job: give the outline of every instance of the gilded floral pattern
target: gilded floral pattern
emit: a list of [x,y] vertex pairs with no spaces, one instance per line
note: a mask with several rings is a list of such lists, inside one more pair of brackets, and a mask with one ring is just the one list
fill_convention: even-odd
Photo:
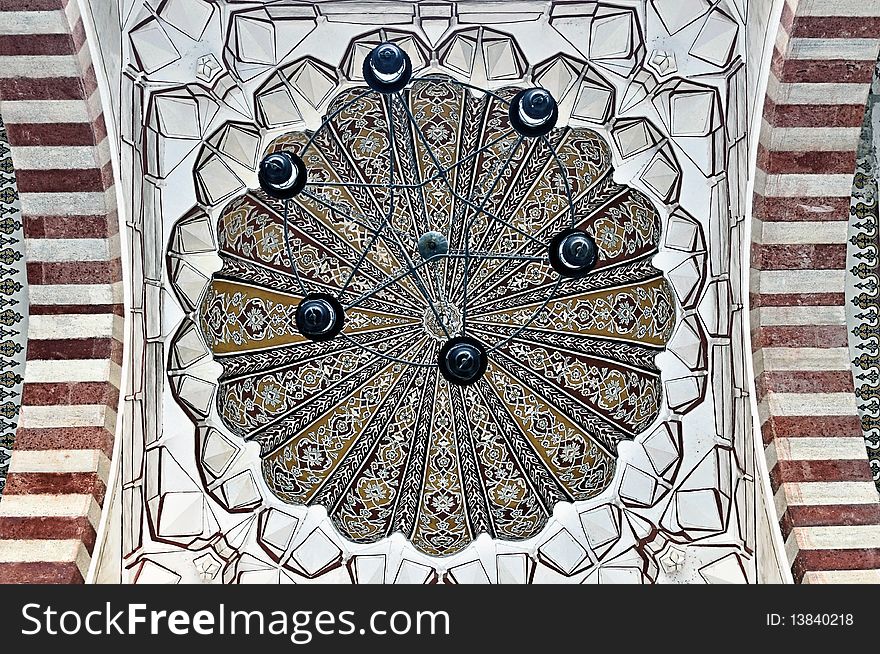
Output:
[[[506,102],[517,89],[479,96],[445,79],[420,80],[399,96],[383,96],[349,88],[331,103],[325,125],[315,133],[289,133],[272,142],[267,151],[291,150],[303,157],[310,183],[288,206],[256,189],[228,204],[219,222],[220,255],[225,265],[213,278],[199,308],[200,326],[215,358],[225,366],[217,396],[219,413],[231,432],[260,444],[266,484],[284,502],[324,505],[338,529],[355,542],[373,542],[401,530],[420,551],[440,556],[459,552],[481,534],[518,541],[538,534],[559,501],[585,500],[604,492],[614,476],[617,443],[647,429],[659,413],[661,385],[654,359],[668,341],[676,316],[670,286],[650,263],[660,241],[660,218],[649,200],[638,191],[614,183],[607,143],[589,129],[557,128],[545,139],[520,139],[509,125]],[[487,346],[490,362],[486,375],[471,387],[450,386],[435,366],[444,331],[464,329]],[[562,281],[546,260],[546,244],[558,231],[572,227],[591,233],[600,247],[600,260],[590,276]],[[310,342],[297,334],[294,317],[304,290],[334,294],[347,309],[343,333],[329,342]],[[448,236],[450,255],[420,263],[414,242],[427,230]]]

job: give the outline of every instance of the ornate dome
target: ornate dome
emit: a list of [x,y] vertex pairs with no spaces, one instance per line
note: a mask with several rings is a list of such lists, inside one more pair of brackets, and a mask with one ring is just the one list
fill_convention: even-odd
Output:
[[[609,148],[598,134],[586,129],[555,128],[545,137],[523,137],[511,127],[509,105],[519,88],[488,93],[445,78],[420,78],[401,93],[380,94],[364,87],[341,92],[316,133],[292,132],[275,139],[266,152],[293,152],[305,163],[309,182],[292,200],[280,200],[253,189],[224,208],[218,230],[222,269],[214,275],[199,308],[200,327],[215,359],[224,366],[216,401],[224,423],[235,435],[260,443],[265,482],[277,496],[288,503],[324,505],[338,529],[354,542],[373,542],[400,530],[425,554],[446,555],[461,551],[483,531],[498,539],[518,540],[537,535],[559,501],[587,500],[607,489],[614,475],[617,443],[641,434],[658,415],[662,384],[653,358],[665,347],[675,322],[674,299],[662,273],[650,264],[660,241],[660,219],[645,194],[614,182]],[[329,340],[308,340],[297,326],[297,307],[315,293],[337,300],[345,315],[340,336]],[[567,230],[590,235],[599,255],[588,275],[566,276],[553,266],[551,240]],[[484,356],[485,373],[467,385],[449,382],[437,362],[445,342],[465,335]]]

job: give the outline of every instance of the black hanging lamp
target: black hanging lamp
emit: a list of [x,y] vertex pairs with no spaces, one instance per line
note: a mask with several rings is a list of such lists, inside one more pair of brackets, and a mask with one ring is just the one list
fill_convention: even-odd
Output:
[[562,276],[572,278],[578,278],[586,276],[595,266],[598,260],[599,250],[593,237],[586,232],[574,229],[570,229],[557,234],[551,241],[548,252],[549,260],[552,268]]
[[403,89],[410,81],[412,77],[412,63],[409,55],[393,42],[384,42],[375,47],[365,59],[363,66],[363,77],[368,86],[375,91],[385,94],[395,93]]
[[542,88],[533,88],[518,92],[511,101],[509,111],[509,117],[511,125],[522,137],[540,137],[545,136],[555,127],[559,116],[557,102],[547,90]]
[[452,384],[463,386],[469,385],[478,381],[486,371],[488,363],[487,352],[481,343],[475,339],[465,336],[458,336],[447,341],[441,349],[438,358],[438,367],[443,377]]
[[337,299],[330,295],[322,293],[310,293],[300,303],[297,308],[295,318],[298,330],[305,338],[315,341],[328,341],[338,335],[344,326],[345,318],[344,309]]
[[299,156],[289,151],[278,151],[265,156],[260,163],[258,173],[258,178],[260,186],[265,193],[271,197],[282,200],[289,200],[302,191],[306,184],[307,176],[305,164]]

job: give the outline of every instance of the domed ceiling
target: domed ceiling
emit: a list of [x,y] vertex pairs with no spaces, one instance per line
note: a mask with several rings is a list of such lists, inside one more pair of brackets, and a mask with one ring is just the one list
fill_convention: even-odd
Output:
[[[120,19],[127,31],[122,100],[141,120],[123,128],[124,159],[132,164],[133,274],[147,289],[136,300],[133,394],[127,408],[123,551],[134,581],[507,583],[748,581],[755,578],[755,496],[751,423],[744,369],[742,256],[747,133],[744,15],[738,2],[520,3],[387,3],[380,13],[342,2],[256,6],[191,1],[135,8]],[[401,89],[380,93],[363,63],[381,43],[394,43],[410,60],[413,78]],[[307,183],[287,199],[266,192],[264,158],[273,153],[302,163]],[[529,131],[531,114],[516,114],[523,89],[544,88],[557,106],[553,129]]]
[[[614,183],[608,145],[591,129],[559,129],[544,139],[518,137],[507,116],[515,88],[479,97],[447,78],[423,78],[402,94],[383,95],[358,86],[330,102],[327,119],[316,133],[290,132],[272,141],[267,151],[301,151],[309,179],[293,207],[255,190],[225,206],[217,231],[224,267],[214,275],[198,309],[202,336],[224,368],[217,392],[217,411],[231,433],[260,443],[264,478],[275,496],[293,504],[325,505],[339,531],[357,542],[374,542],[400,530],[425,554],[446,555],[462,550],[481,533],[508,540],[527,539],[542,530],[558,501],[589,500],[608,488],[614,474],[617,443],[642,433],[660,414],[661,385],[654,359],[668,341],[675,319],[673,292],[650,262],[660,240],[660,220],[650,200],[639,191]],[[346,304],[342,337],[329,342],[307,340],[297,327],[296,310],[314,288]],[[445,379],[436,363],[443,344],[467,333],[483,345],[488,368],[474,387]],[[551,238],[572,229],[590,234],[598,244],[599,259],[585,276],[566,277],[550,265]],[[421,234],[437,234],[446,241],[447,252],[418,255]]]

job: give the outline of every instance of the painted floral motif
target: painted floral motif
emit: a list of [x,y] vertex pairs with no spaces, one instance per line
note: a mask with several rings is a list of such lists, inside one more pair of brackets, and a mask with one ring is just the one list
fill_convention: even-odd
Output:
[[[278,498],[291,503],[324,505],[340,532],[356,542],[373,542],[401,530],[420,551],[439,556],[459,552],[483,532],[497,539],[519,540],[537,535],[559,501],[585,500],[604,492],[614,476],[617,443],[645,431],[659,413],[661,385],[653,357],[665,347],[675,322],[674,298],[661,272],[650,265],[660,239],[660,220],[650,201],[639,191],[614,183],[607,144],[591,130],[557,128],[545,139],[520,139],[510,126],[506,107],[517,88],[479,96],[444,78],[418,81],[401,95],[381,96],[361,88],[345,90],[330,106],[327,121],[316,133],[289,133],[273,141],[267,151],[292,150],[304,159],[309,185],[287,206],[256,189],[228,204],[217,228],[223,267],[213,278],[199,308],[201,330],[216,359],[225,366],[217,398],[220,415],[232,433],[260,443],[265,481]],[[452,386],[439,373],[435,363],[446,332],[463,330],[486,345],[490,362],[484,378],[470,387]],[[572,227],[591,233],[600,247],[599,263],[588,277],[562,280],[546,259],[547,242],[560,231]],[[296,330],[294,313],[305,292],[331,293],[347,308],[343,334],[326,343],[304,340]],[[420,261],[415,241],[426,231],[439,231],[449,239],[448,255]]]
[[5,486],[20,408],[23,379],[21,374],[25,355],[24,341],[27,335],[26,321],[27,313],[27,291],[25,284],[24,245],[19,197],[15,179],[11,150],[4,125],[0,119],[0,495]]
[[857,158],[851,201],[847,254],[848,277],[846,289],[847,301],[847,322],[850,332],[849,343],[858,409],[869,462],[875,484],[880,489],[880,385],[880,312],[878,308],[878,284],[880,280],[880,248],[877,243],[880,232],[880,213],[878,209],[880,170],[878,163],[878,144],[880,140],[880,128],[878,124],[878,108],[880,104],[880,65],[875,69],[872,87],[869,95]]

